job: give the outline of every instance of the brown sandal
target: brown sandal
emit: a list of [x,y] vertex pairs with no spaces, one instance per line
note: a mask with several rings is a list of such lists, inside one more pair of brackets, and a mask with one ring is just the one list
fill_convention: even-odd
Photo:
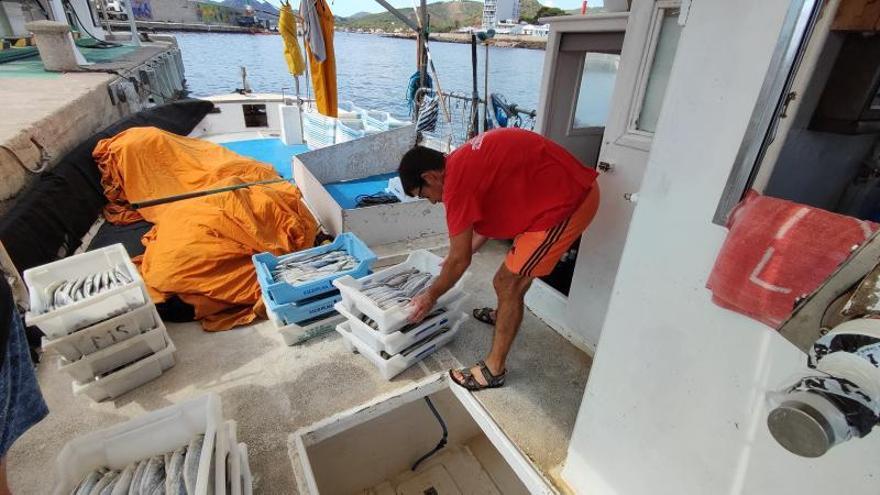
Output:
[[458,370],[462,377],[461,382],[454,376],[454,370],[449,371],[450,378],[458,385],[470,391],[477,391],[492,388],[498,388],[504,385],[506,376],[506,370],[497,375],[493,375],[486,365],[481,359],[475,366],[479,368],[482,373],[486,383],[485,385],[481,384],[470,370],[470,368],[463,368]]
[[475,319],[479,321],[487,324],[493,326],[496,324],[496,318],[493,317],[492,314],[495,310],[489,307],[474,309],[472,313]]

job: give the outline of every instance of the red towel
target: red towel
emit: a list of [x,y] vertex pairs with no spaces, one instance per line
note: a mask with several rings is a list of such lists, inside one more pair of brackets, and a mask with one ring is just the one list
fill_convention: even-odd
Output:
[[849,256],[853,249],[865,242],[879,226],[873,223],[792,202],[761,195],[752,190],[731,214],[728,223],[729,233],[713,267],[707,286],[713,293],[713,301],[720,306],[742,313],[775,328],[779,327],[792,312],[796,299],[813,291]]

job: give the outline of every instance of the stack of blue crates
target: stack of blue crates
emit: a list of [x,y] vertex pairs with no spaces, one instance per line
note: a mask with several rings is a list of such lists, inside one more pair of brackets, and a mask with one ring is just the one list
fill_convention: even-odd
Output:
[[252,258],[265,303],[278,327],[316,320],[336,312],[333,305],[341,300],[341,295],[332,282],[339,277],[347,275],[358,278],[368,275],[377,257],[361,240],[351,233],[342,233],[331,243],[297,253],[302,254],[318,254],[342,249],[357,259],[359,263],[352,269],[331,274],[326,277],[295,285],[281,281],[275,281],[272,276],[272,271],[278,264],[278,258],[270,253],[255,254]]

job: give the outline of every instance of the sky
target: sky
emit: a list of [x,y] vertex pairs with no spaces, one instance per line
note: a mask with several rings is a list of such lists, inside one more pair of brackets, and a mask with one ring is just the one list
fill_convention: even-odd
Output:
[[[383,7],[373,0],[327,0],[334,14],[345,17],[362,11],[371,12],[379,12],[384,11]],[[580,8],[582,0],[539,0],[543,5],[552,6],[568,10],[571,9]],[[412,7],[418,0],[389,0],[389,3],[394,6],[400,8]],[[588,0],[588,5],[593,6],[598,6],[602,4],[602,0]],[[277,6],[280,0],[267,0],[272,4]],[[430,4],[441,0],[428,0]],[[295,0],[292,3],[295,7],[299,3]]]

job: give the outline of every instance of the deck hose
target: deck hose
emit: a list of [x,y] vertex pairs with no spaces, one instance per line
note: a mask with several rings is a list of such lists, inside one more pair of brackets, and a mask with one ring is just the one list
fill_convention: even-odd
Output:
[[447,445],[448,431],[446,424],[429,397],[424,398],[433,414],[439,423],[442,429],[442,437],[434,449],[422,456],[412,465],[411,470],[415,471],[420,464],[432,456]]

